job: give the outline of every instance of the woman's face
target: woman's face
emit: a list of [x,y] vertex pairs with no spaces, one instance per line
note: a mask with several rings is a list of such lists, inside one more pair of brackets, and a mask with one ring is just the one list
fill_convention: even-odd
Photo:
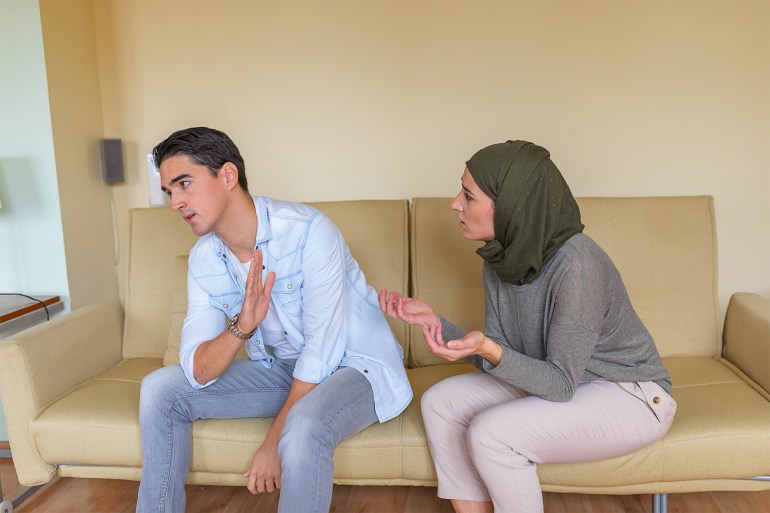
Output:
[[494,239],[494,204],[491,198],[480,189],[466,167],[461,179],[462,186],[460,191],[451,204],[452,209],[457,211],[461,229],[465,238],[470,240],[487,241]]

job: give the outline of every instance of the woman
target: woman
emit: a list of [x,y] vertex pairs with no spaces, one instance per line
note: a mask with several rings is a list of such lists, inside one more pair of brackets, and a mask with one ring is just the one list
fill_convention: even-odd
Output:
[[462,177],[462,188],[452,203],[465,238],[487,242],[477,252],[484,259],[483,274],[486,303],[485,332],[465,332],[439,316],[428,303],[383,290],[379,296],[380,306],[387,314],[408,323],[422,325],[425,341],[433,353],[451,361],[464,359],[475,364],[482,372],[459,375],[437,383],[423,395],[422,410],[430,449],[439,478],[438,496],[451,499],[456,512],[543,512],[542,494],[536,471],[537,463],[570,463],[612,458],[641,449],[664,437],[672,422],[677,405],[671,396],[671,381],[650,335],[632,307],[620,275],[607,254],[583,232],[578,205],[546,149],[524,141],[508,141],[481,149],[468,161]]

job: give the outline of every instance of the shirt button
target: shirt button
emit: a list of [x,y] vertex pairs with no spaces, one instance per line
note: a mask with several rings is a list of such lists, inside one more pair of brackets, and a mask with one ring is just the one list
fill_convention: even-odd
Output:
[[224,304],[223,306],[224,308],[228,308],[228,304]]
[[656,396],[653,399],[653,403],[655,404],[659,404],[661,401],[660,397]]
[[368,373],[368,370],[366,369],[365,368],[363,372],[365,373]]
[[290,289],[292,289],[292,284],[288,284],[287,288]]

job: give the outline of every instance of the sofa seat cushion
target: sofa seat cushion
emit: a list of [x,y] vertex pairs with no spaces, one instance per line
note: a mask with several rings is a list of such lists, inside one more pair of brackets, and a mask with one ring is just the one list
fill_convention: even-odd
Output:
[[663,441],[664,463],[662,479],[667,482],[698,479],[745,478],[770,474],[770,404],[748,383],[740,379],[720,358],[678,358],[665,361],[672,375],[674,386],[673,394],[678,404],[677,414],[673,426]]
[[[742,478],[770,474],[770,432],[766,429],[770,422],[770,404],[746,383],[717,359],[708,357],[664,358],[664,363],[672,376],[674,397],[677,402],[677,414],[669,433],[659,442],[629,455],[604,461],[565,465],[556,464],[540,465],[537,470],[546,491],[568,491],[576,487],[589,487],[601,493],[614,487],[633,489],[633,486],[648,483]],[[735,458],[734,454],[742,454],[741,459]]]
[[[140,385],[143,377],[163,365],[162,359],[132,359],[124,362],[102,375],[78,388],[49,407],[33,424],[39,452],[45,461],[53,464],[66,463],[131,467],[141,467],[141,443],[138,418]],[[429,484],[435,482],[435,473],[428,453],[419,406],[419,399],[427,388],[439,380],[457,373],[474,370],[468,363],[407,371],[415,392],[415,399],[403,414],[383,424],[376,424],[345,441],[335,450],[335,481],[347,483],[396,483],[403,479],[420,481]],[[272,419],[209,419],[196,421],[193,427],[193,449],[192,472],[240,475],[247,467],[271,425]],[[227,484],[237,484],[238,479],[232,478]]]
[[[729,479],[748,476],[745,469],[753,469],[752,475],[770,475],[770,433],[766,428],[770,423],[770,404],[718,359],[708,357],[664,358],[674,384],[674,397],[678,403],[678,411],[673,426],[664,439],[640,451],[614,459],[578,464],[544,464],[538,466],[538,474],[545,490],[558,491],[589,488],[599,492],[632,488],[651,483],[675,482],[692,478],[694,464],[700,469],[699,479]],[[415,399],[404,416],[404,447],[412,443],[412,450],[405,456],[404,477],[424,480],[429,474],[435,478],[426,445],[419,441],[424,429],[421,417],[410,413],[419,408],[419,400],[423,392],[439,380],[473,368],[441,365],[408,370],[409,376],[415,391]],[[732,454],[752,454],[749,463],[745,456],[739,462]],[[420,468],[427,462],[431,469]]]
[[158,358],[143,358],[124,361],[98,377],[77,388],[48,407],[33,423],[32,427],[40,456],[45,461],[52,464],[68,462],[95,465],[141,466],[141,442],[139,434],[139,396],[141,380],[146,375],[162,366],[162,360]]
[[[193,460],[191,466],[192,472],[209,472],[240,475],[248,468],[256,451],[263,441],[272,422],[272,418],[251,418],[247,419],[212,419],[195,421],[193,429]],[[373,425],[342,443],[335,451],[335,479],[358,480],[398,479],[401,471],[399,448],[402,417],[397,417],[385,423]]]
[[[728,479],[770,474],[770,404],[718,359],[705,357],[667,359],[665,363],[672,375],[678,410],[674,425],[663,440],[635,453],[614,459],[580,464],[544,464],[537,468],[544,490],[567,491],[576,488],[589,488],[597,492],[627,489],[653,483],[674,482],[696,478],[707,480]],[[124,467],[141,467],[141,446],[138,415],[140,382],[145,375],[162,366],[162,359],[133,359],[122,363],[52,404],[32,425],[39,451],[45,462]],[[415,398],[402,415],[386,423],[374,425],[342,443],[335,452],[335,482],[351,484],[434,484],[436,478],[426,441],[419,405],[423,393],[439,380],[476,369],[466,363],[407,369]],[[228,420],[202,420],[194,422],[192,471],[200,475],[226,474],[231,477],[226,484],[236,484],[268,430],[272,419],[232,419]],[[733,454],[743,454],[739,462]]]
[[[335,482],[351,484],[371,484],[400,483],[403,479],[429,484],[435,483],[436,476],[428,451],[418,402],[424,391],[439,380],[452,375],[473,370],[469,364],[457,364],[432,368],[406,370],[416,396],[403,414],[383,424],[376,424],[346,440],[336,449],[334,457],[335,468],[334,473]],[[273,419],[237,419],[233,420],[203,420],[195,422],[193,432],[193,454],[192,471],[230,473],[242,473],[251,462],[254,453],[264,438]]]

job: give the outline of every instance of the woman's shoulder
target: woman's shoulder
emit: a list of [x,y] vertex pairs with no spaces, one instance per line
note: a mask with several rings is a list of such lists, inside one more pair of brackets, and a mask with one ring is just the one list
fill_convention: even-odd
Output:
[[578,270],[584,274],[592,275],[611,274],[617,274],[617,269],[608,253],[591,237],[583,233],[578,233],[569,238],[554,256],[550,265],[552,272],[558,273],[560,269],[564,271],[569,270],[574,271]]
[[572,258],[591,259],[597,259],[602,260],[610,258],[606,251],[592,238],[588,235],[582,232],[574,235],[567,240],[563,246],[557,253],[563,252],[567,256]]
[[568,276],[592,276],[597,277],[601,275],[615,276],[618,272],[611,258],[597,242],[588,235],[581,233],[577,233],[569,238],[549,260],[544,264],[537,277],[532,283],[523,285],[513,285],[504,283],[486,261],[483,266],[483,278],[488,288],[503,287],[522,292],[532,288],[546,286],[554,280],[561,280]]
[[601,250],[601,248],[595,240],[588,235],[582,232],[580,232],[575,234],[565,241],[564,246],[566,248],[570,248],[574,251],[584,251],[593,250],[597,248]]

